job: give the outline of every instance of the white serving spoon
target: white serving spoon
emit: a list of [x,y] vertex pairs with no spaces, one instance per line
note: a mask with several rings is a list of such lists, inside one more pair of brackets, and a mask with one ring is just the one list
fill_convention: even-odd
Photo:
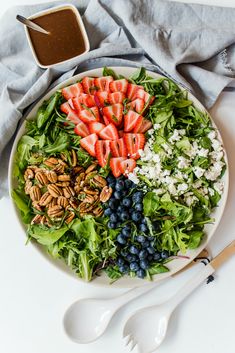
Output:
[[210,275],[232,255],[235,254],[235,240],[229,245],[218,255],[178,291],[175,295],[165,302],[159,305],[148,307],[139,310],[129,318],[124,327],[123,336],[128,337],[127,344],[131,343],[131,350],[137,345],[140,353],[150,353],[156,350],[160,345],[164,339],[168,328],[168,323],[172,313],[179,304]]

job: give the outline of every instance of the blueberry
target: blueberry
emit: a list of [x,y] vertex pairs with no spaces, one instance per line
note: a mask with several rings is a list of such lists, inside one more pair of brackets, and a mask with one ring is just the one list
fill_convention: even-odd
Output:
[[137,212],[133,212],[131,216],[132,220],[135,222],[139,222],[141,219],[142,218],[142,214],[141,213],[136,211]]
[[106,180],[107,180],[108,183],[116,182],[115,177],[114,177],[111,175],[109,175]]
[[126,257],[126,260],[129,262],[133,262],[137,260],[137,259],[136,255],[132,254],[128,254]]
[[149,268],[149,264],[147,260],[145,259],[144,259],[140,261],[140,267],[145,270]]
[[119,200],[122,199],[123,195],[122,191],[115,191],[113,195],[115,199]]
[[129,219],[129,215],[127,211],[123,211],[120,215],[121,216],[119,216],[122,221],[127,221]]
[[169,252],[165,250],[161,252],[161,259],[163,259],[163,260],[168,258],[169,256]]
[[147,246],[147,250],[149,254],[153,255],[155,253],[155,249],[153,247],[149,246],[148,248]]
[[141,243],[145,242],[146,238],[142,235],[138,235],[137,237],[136,235],[136,241],[140,243]]
[[154,253],[153,257],[155,261],[159,261],[161,258],[161,254],[159,252],[155,252],[155,255]]
[[138,203],[142,202],[143,198],[143,193],[142,191],[139,191],[135,192],[132,196],[132,198],[133,202]]
[[154,241],[155,239],[156,238],[152,236],[148,236],[147,239],[150,241]]
[[129,251],[131,254],[138,255],[139,254],[139,250],[135,245],[131,245],[129,249]]
[[127,197],[125,197],[122,201],[122,205],[126,207],[130,207],[132,203],[131,199]]
[[142,223],[141,223],[139,227],[139,230],[142,232],[146,233],[148,230],[148,229],[147,225],[146,225]]
[[143,207],[142,203],[136,203],[134,207],[136,211],[142,212],[143,211]]
[[136,273],[137,277],[142,278],[142,280],[145,276],[145,270],[141,269],[139,269]]
[[149,247],[150,244],[149,241],[145,240],[145,241],[146,242],[142,243],[142,247],[145,248]]
[[116,191],[120,191],[124,189],[125,185],[123,180],[117,180],[115,185],[115,189]]
[[114,199],[110,199],[109,202],[109,206],[112,210],[116,210],[118,206],[118,201]]
[[122,245],[125,245],[126,243],[126,239],[125,238],[122,234],[118,234],[117,238],[117,242]]
[[142,261],[144,259],[148,256],[148,252],[144,249],[139,252],[139,257]]
[[105,208],[104,215],[106,216],[110,216],[112,213],[112,209],[111,208],[107,208],[106,210]]
[[122,257],[118,257],[116,261],[117,265],[119,266],[124,265],[125,262],[123,258]]
[[131,233],[131,229],[130,228],[125,226],[122,230],[122,234],[126,237],[130,237]]
[[147,222],[146,218],[143,218],[142,223],[143,224],[145,224],[146,226]]
[[131,262],[130,265],[130,269],[131,271],[135,271],[135,272],[139,270],[139,266],[137,262]]
[[112,222],[116,223],[118,221],[118,217],[117,214],[113,213],[110,215],[110,222]]
[[121,213],[124,209],[125,208],[121,205],[120,204],[117,208],[117,213]]
[[153,255],[149,255],[147,258],[150,263],[153,259]]
[[128,266],[124,264],[125,265],[121,265],[119,268],[120,272],[123,273],[128,273],[129,271],[129,267]]
[[116,223],[112,222],[109,221],[108,224],[108,228],[113,229],[117,228],[116,227]]
[[135,184],[131,181],[131,180],[127,179],[123,182],[125,183],[125,187],[128,189],[134,187]]

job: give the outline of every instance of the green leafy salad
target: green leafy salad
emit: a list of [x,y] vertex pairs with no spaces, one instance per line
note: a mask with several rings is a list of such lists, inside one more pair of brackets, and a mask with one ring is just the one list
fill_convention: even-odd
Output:
[[28,240],[39,242],[53,258],[63,260],[80,278],[89,281],[103,272],[113,281],[125,276],[151,279],[153,275],[169,271],[167,262],[185,255],[188,249],[197,249],[205,235],[204,224],[213,223],[212,212],[220,200],[224,187],[222,178],[226,168],[222,143],[207,113],[198,109],[188,97],[188,93],[179,88],[176,83],[165,77],[151,78],[142,67],[127,79],[104,67],[102,77],[84,77],[79,81],[58,91],[42,104],[34,119],[26,121],[26,132],[19,141],[15,156],[13,174],[17,186],[12,192],[12,197],[27,228]]

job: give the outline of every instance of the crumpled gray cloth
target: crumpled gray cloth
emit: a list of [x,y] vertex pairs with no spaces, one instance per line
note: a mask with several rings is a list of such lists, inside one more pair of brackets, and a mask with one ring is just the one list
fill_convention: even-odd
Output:
[[23,26],[15,20],[16,14],[21,14],[27,17],[41,10],[58,5],[60,1],[36,5],[14,7],[5,13],[1,20],[0,35],[0,104],[1,108],[0,125],[0,155],[8,144],[7,151],[2,155],[0,169],[0,184],[3,190],[9,155],[9,143],[12,139],[22,115],[28,107],[44,94],[50,86],[54,85],[79,72],[97,67],[108,66],[143,66],[150,70],[168,75],[190,89],[201,101],[208,108],[212,106],[222,89],[230,83],[235,77],[235,9],[171,2],[164,0],[80,0],[78,1],[68,1],[77,7],[81,14],[90,40],[91,50],[84,56],[74,61],[63,71],[54,68],[45,70],[38,67],[35,63],[26,39]]

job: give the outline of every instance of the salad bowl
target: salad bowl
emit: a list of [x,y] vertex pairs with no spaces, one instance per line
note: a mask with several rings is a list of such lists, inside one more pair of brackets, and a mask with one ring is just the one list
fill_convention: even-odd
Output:
[[[206,246],[214,234],[223,214],[227,198],[229,182],[229,175],[226,151],[223,149],[224,157],[224,162],[227,167],[221,179],[224,185],[220,200],[217,207],[215,207],[210,215],[211,219],[214,220],[209,223],[205,224],[204,230],[205,234],[197,248],[187,249],[186,253],[173,256],[166,264],[169,271],[156,274],[152,276],[152,280],[156,282],[168,278],[179,271],[190,263]],[[17,150],[17,146],[21,138],[26,132],[26,121],[34,120],[38,110],[46,99],[47,100],[55,93],[63,88],[73,84],[81,80],[85,77],[102,77],[103,68],[98,68],[81,73],[59,84],[42,97],[27,115],[19,130],[15,139],[10,158],[9,171],[9,189],[12,190],[17,186],[17,181],[14,175],[15,161],[15,157]],[[32,241],[33,245],[44,258],[52,264],[74,278],[81,280],[63,261],[51,257],[42,246],[35,241]],[[149,280],[125,275],[112,283],[112,286],[119,287],[124,287],[128,288],[145,285]],[[130,67],[112,67],[111,69],[119,75],[123,77],[128,78],[136,72],[136,68]],[[103,272],[99,275],[94,277],[90,283],[95,285],[108,286],[110,285],[110,278]],[[187,92],[187,99],[193,102],[193,105],[200,111],[208,114],[200,102],[189,92]],[[12,200],[15,216],[20,226],[24,233],[26,232],[25,224],[22,222],[18,208]],[[212,127],[216,131],[218,140],[223,145],[221,136],[212,118],[210,118]],[[153,72],[147,72],[148,75],[154,79],[163,79],[163,76]],[[186,91],[181,87],[179,88],[183,91]]]

